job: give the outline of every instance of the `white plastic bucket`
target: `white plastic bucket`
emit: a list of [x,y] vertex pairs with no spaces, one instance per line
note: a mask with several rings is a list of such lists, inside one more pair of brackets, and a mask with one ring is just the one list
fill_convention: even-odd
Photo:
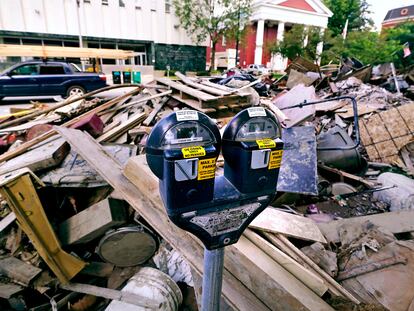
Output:
[[[129,280],[127,284],[122,290],[124,292],[133,293],[147,298],[163,304],[163,307],[158,310],[177,311],[183,300],[181,291],[177,284],[166,274],[156,269],[147,267],[143,267]],[[108,311],[135,311],[150,310],[150,309],[138,306],[123,302],[113,300],[105,310]]]

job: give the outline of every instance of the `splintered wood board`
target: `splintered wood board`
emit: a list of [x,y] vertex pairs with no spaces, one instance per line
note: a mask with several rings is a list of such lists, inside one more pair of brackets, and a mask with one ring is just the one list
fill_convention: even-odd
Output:
[[251,228],[273,233],[278,233],[303,240],[315,241],[316,242],[327,243],[327,241],[314,221],[308,218],[279,211],[270,207],[269,207],[257,216],[249,226]]
[[399,159],[398,154],[401,148],[414,139],[414,103],[412,103],[372,115],[369,119],[360,119],[359,124],[362,144],[363,144],[371,161],[390,163]]

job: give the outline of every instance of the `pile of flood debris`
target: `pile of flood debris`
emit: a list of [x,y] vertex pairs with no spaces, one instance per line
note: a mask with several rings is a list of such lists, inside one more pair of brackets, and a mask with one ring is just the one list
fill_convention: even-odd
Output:
[[[53,106],[34,104],[32,109],[13,112],[0,120],[0,195],[0,309],[5,310],[129,310],[159,309],[168,310],[197,310],[200,301],[203,249],[198,239],[174,226],[167,218],[158,190],[158,181],[147,166],[144,155],[146,140],[153,124],[177,109],[196,109],[214,118],[220,128],[224,128],[234,114],[251,105],[261,105],[273,111],[283,125],[282,135],[285,145],[275,201],[253,221],[238,243],[228,247],[225,256],[222,307],[237,310],[408,310],[414,306],[414,293],[406,290],[414,276],[414,166],[414,102],[408,98],[384,87],[389,77],[373,78],[370,67],[357,64],[352,60],[339,67],[322,68],[303,59],[296,59],[282,77],[251,77],[240,71],[224,77],[209,78],[191,77],[176,72],[176,79],[159,78],[147,85],[120,85],[108,87],[79,97],[69,98]],[[217,171],[221,171],[223,162],[219,156]]]

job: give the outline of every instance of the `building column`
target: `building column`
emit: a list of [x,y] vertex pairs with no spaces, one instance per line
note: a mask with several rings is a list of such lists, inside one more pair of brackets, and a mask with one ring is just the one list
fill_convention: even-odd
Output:
[[[281,54],[280,53],[276,53],[272,55],[272,69],[280,71],[280,70],[284,70],[286,66],[285,65],[285,60]],[[284,22],[279,21],[277,31],[277,35],[276,40],[279,44],[282,40],[283,41],[284,36],[285,24]]]
[[283,41],[284,36],[285,24],[284,22],[280,22],[278,23],[277,34],[277,42]]
[[256,46],[255,50],[254,63],[257,64],[262,64],[263,45],[264,37],[264,20],[262,19],[263,20],[259,20],[257,24],[256,39]]
[[[318,65],[320,65],[321,59],[321,55],[323,51],[323,41],[320,41],[317,45],[316,49],[317,61]],[[321,28],[320,30],[320,34],[323,39],[325,28]]]

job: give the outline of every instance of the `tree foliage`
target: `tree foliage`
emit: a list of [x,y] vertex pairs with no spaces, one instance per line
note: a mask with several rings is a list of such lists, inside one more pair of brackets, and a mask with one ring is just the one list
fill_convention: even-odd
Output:
[[369,12],[369,6],[366,0],[324,0],[324,2],[327,6],[333,13],[333,16],[329,18],[328,27],[332,32],[334,36],[340,35],[345,27],[346,21],[348,18],[348,31],[363,30],[373,25],[372,19],[368,17]]
[[207,39],[210,39],[212,45],[211,62],[211,68],[214,68],[215,48],[218,41],[223,37],[233,37],[233,35],[238,33],[239,26],[246,23],[251,13],[251,0],[173,0],[176,15],[178,16],[181,25],[191,37],[195,43],[199,44],[203,42]]

